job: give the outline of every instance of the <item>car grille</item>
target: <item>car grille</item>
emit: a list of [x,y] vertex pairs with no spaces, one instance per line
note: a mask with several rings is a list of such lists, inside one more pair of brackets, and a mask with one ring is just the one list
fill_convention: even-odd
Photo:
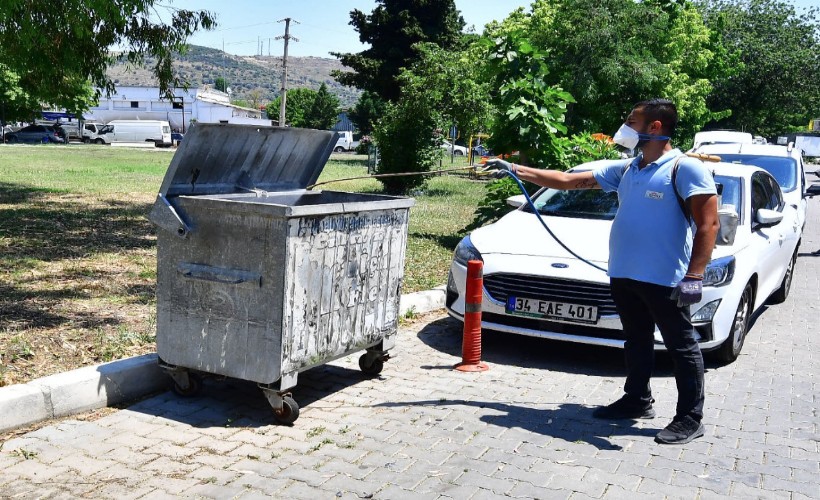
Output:
[[619,329],[612,329],[598,328],[594,326],[580,325],[530,318],[519,317],[502,314],[488,313],[482,313],[482,320],[487,322],[539,331],[545,331],[569,335],[618,340],[624,340],[625,338],[623,331]]
[[529,298],[539,300],[565,302],[576,304],[597,306],[600,315],[612,315],[617,314],[614,302],[611,296],[609,285],[597,283],[551,278],[540,276],[498,273],[484,276],[483,281],[485,290],[494,300],[506,303],[508,296]]

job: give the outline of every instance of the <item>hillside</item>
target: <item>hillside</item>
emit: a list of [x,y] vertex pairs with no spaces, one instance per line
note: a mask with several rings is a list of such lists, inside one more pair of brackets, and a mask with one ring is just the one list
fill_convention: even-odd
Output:
[[[174,64],[174,70],[194,87],[213,85],[216,78],[223,77],[232,91],[232,98],[248,100],[247,93],[254,89],[261,88],[263,104],[272,101],[280,94],[282,71],[282,58],[270,56],[234,56],[212,48],[192,45],[186,54],[180,54]],[[360,94],[360,90],[340,85],[330,77],[331,71],[345,69],[337,59],[310,57],[288,57],[288,88],[307,87],[315,90],[324,82],[330,91],[339,97],[343,107],[349,107],[355,104]],[[117,85],[157,86],[149,68],[154,64],[154,60],[149,58],[143,68],[129,68],[124,64],[118,64],[109,68],[108,73]]]

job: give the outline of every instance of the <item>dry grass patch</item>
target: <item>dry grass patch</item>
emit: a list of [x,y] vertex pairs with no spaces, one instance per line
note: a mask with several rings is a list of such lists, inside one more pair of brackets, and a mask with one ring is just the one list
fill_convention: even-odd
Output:
[[0,287],[0,385],[19,383],[83,366],[153,351],[155,334],[155,229],[146,218],[153,197],[142,195],[111,195],[103,197],[91,195],[31,193],[25,203],[0,203],[0,272],[3,278]]

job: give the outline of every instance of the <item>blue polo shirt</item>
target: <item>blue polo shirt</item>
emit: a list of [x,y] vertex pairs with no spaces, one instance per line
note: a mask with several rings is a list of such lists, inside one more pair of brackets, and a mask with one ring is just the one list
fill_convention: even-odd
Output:
[[[619,207],[613,222],[610,238],[608,273],[610,277],[625,278],[671,287],[681,281],[689,265],[693,242],[693,229],[681,210],[671,183],[671,172],[676,159],[683,154],[676,148],[639,170],[641,155],[629,162],[607,166],[593,171],[594,178],[605,191],[618,191]],[[680,160],[676,180],[678,192],[683,199],[700,194],[717,194],[712,174],[701,161],[690,157],[684,157]]]

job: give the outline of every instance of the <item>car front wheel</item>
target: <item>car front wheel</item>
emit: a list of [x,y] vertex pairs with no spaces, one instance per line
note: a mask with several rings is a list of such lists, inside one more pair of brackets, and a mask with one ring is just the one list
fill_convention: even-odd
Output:
[[720,361],[726,363],[730,363],[736,360],[742,349],[748,329],[753,309],[753,289],[751,283],[747,283],[740,298],[730,332],[730,334],[716,352],[716,358]]

